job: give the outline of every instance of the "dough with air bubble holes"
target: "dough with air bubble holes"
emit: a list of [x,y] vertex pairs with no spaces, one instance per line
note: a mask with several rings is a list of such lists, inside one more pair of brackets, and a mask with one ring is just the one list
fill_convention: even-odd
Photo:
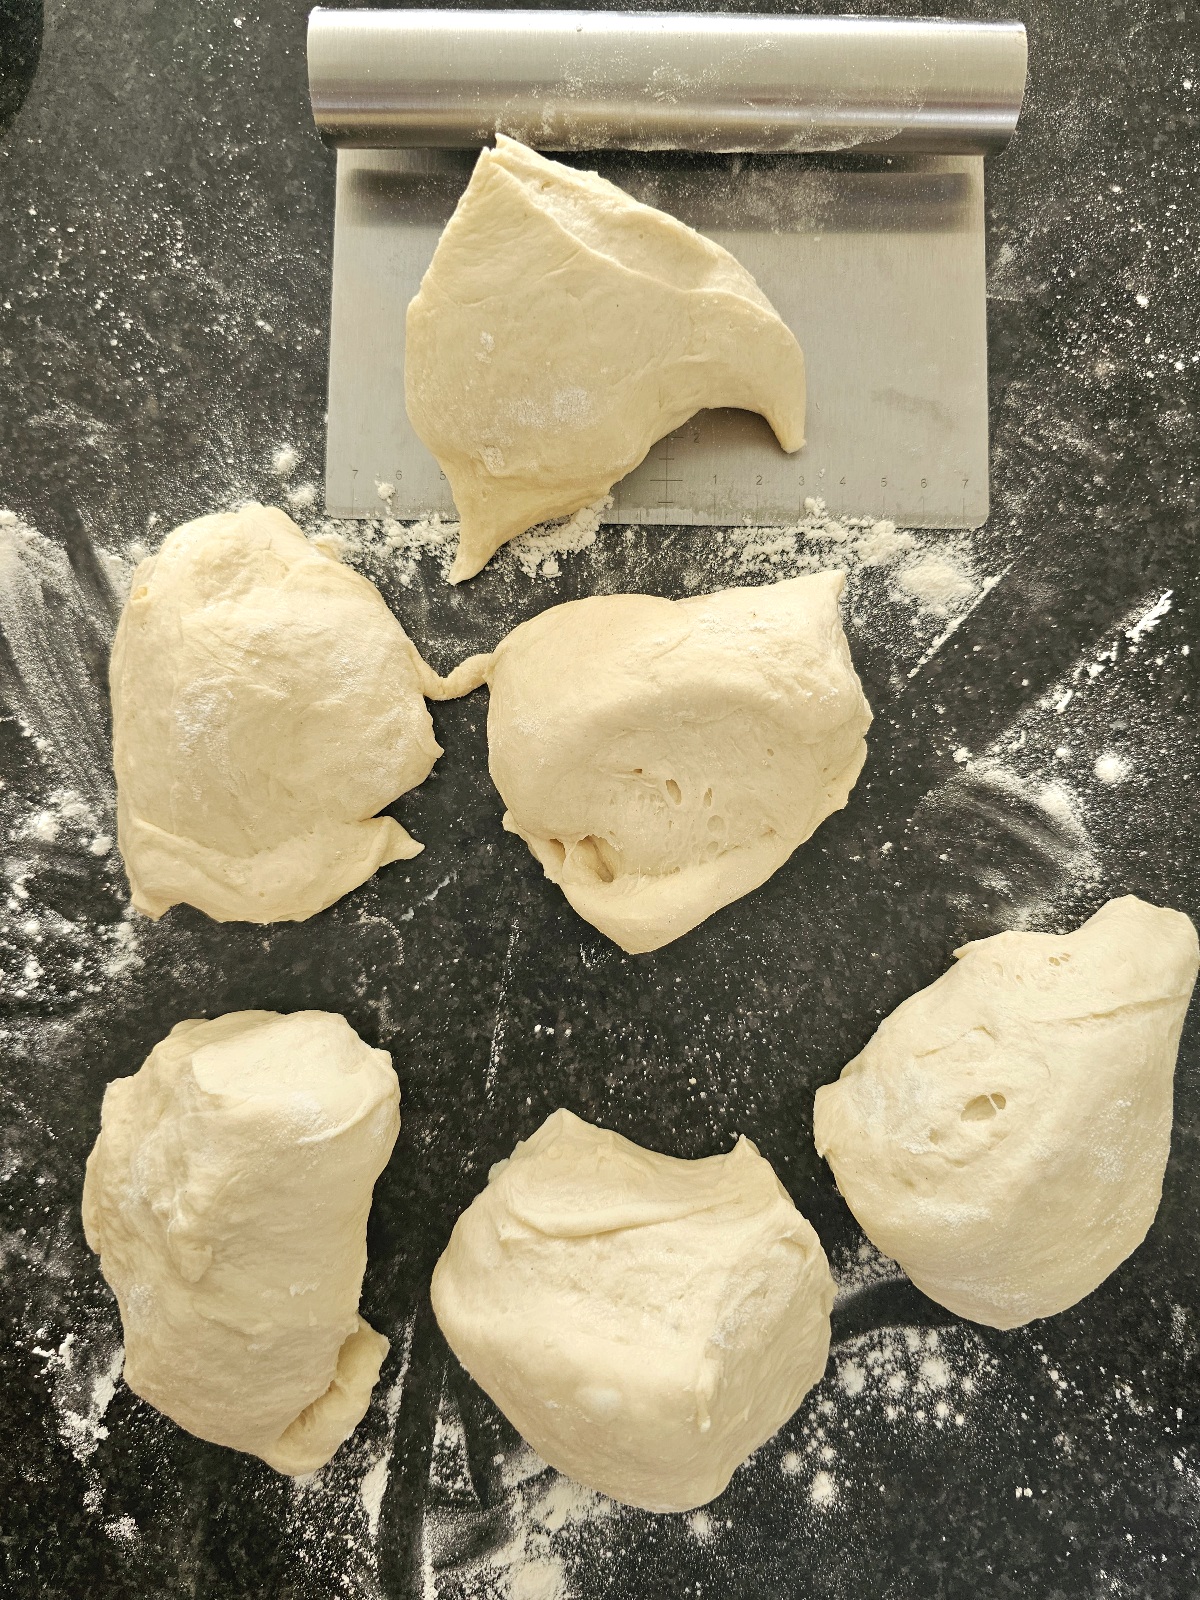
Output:
[[630,953],[649,952],[683,935],[715,911],[763,884],[832,812],[843,807],[864,763],[871,713],[851,661],[838,610],[844,573],[830,572],[676,601],[635,594],[594,597],[551,608],[508,634],[489,663],[489,761],[493,780],[507,807],[503,826],[519,835],[580,915]]
[[960,948],[954,968],[896,1008],[836,1082],[817,1090],[814,1114],[815,1141],[865,1234],[931,1298],[966,1318],[1004,1329],[1065,1310],[1095,1289],[1142,1241],[1158,1209],[1171,1137],[1173,1076],[1180,1034],[1197,971],[1197,934],[1187,916],[1128,896],[1111,901],[1070,935],[1009,931]]

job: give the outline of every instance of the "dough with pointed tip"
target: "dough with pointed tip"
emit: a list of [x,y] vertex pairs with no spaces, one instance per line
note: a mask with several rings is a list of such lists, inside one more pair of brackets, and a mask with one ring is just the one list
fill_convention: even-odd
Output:
[[896,1260],[922,1292],[959,1315],[1005,1329],[1065,1310],[1095,1289],[1141,1242],[1157,1212],[1170,1142],[1174,1067],[1182,1024],[1197,972],[1197,934],[1187,916],[1129,896],[1109,902],[1071,935],[1009,931],[960,948],[954,968],[897,1008],[835,1083],[818,1089],[813,1120],[817,1150],[827,1159],[850,1208],[875,1246]]
[[405,392],[409,419],[447,476],[461,520],[458,552],[450,576],[456,582],[476,574],[503,543],[546,519],[572,513],[595,502],[643,459],[653,444],[703,407],[736,407],[763,413],[787,452],[804,443],[805,383],[801,347],[747,272],[728,252],[665,213],[641,204],[599,176],[546,159],[514,140],[499,135],[495,150],[485,148],[406,316]]
[[721,907],[759,887],[832,812],[844,806],[864,762],[871,714],[853,667],[838,611],[844,573],[830,572],[676,601],[637,594],[594,597],[550,608],[507,635],[488,668],[490,770],[507,808],[503,826],[521,837],[578,913],[630,953],[651,951],[681,936]]
[[396,821],[375,814],[424,780],[440,753],[423,696],[443,698],[480,682],[470,661],[444,681],[427,666],[372,584],[306,538],[283,512],[251,503],[232,513],[205,517],[176,529],[138,569],[117,631],[110,668],[119,840],[136,908],[156,918],[176,903],[187,902],[219,921],[304,920],[353,889],[388,862],[410,858],[423,849]]
[[389,1343],[357,1315],[373,1186],[391,1152],[400,1126],[398,1082],[386,1052],[368,1047],[339,1014],[248,1011],[179,1023],[133,1076],[111,1082],[104,1097],[101,1131],[87,1164],[82,1207],[86,1237],[119,1301],[125,1340],[124,1379],[134,1392],[198,1437],[258,1456],[281,1473],[303,1475],[323,1465],[363,1417]]
[[784,1423],[823,1373],[828,1355],[834,1286],[819,1240],[752,1143],[742,1137],[729,1154],[688,1161],[655,1154],[560,1109],[490,1173],[488,1185],[459,1219],[432,1278],[432,1301],[439,1324],[454,1353],[534,1449],[561,1472],[618,1500],[654,1511],[686,1511],[720,1495],[736,1467]]

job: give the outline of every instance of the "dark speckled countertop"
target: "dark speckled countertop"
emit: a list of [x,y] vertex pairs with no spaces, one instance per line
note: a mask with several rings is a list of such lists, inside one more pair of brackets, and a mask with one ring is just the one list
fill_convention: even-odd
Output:
[[[304,926],[217,926],[184,907],[154,925],[130,917],[112,835],[103,664],[129,561],[175,523],[250,496],[281,500],[315,530],[322,444],[334,163],[309,124],[300,0],[119,0],[46,6],[27,0],[0,0],[0,507],[0,772],[0,1245],[5,1265],[0,1311],[0,1591],[5,1597],[536,1600],[710,1596],[1182,1600],[1200,1593],[1200,1035],[1193,1015],[1179,1063],[1174,1144],[1160,1215],[1140,1251],[1068,1314],[1007,1334],[960,1323],[898,1279],[864,1244],[811,1144],[811,1100],[901,999],[945,969],[955,945],[1006,926],[1067,927],[1118,892],[1200,913],[1196,786],[1200,19],[1195,0],[1030,0],[1030,94],[1015,142],[988,166],[993,519],[974,539],[922,536],[964,572],[966,603],[939,621],[886,571],[852,571],[846,629],[876,715],[867,769],[849,804],[764,888],[652,957],[627,959],[575,916],[500,821],[488,779],[482,696],[434,709],[445,759],[396,812],[428,847]],[[578,1494],[538,1464],[448,1356],[428,1309],[427,1278],[455,1217],[498,1158],[560,1103],[654,1147],[697,1156],[753,1136],[824,1240],[841,1287],[828,1376],[703,1516],[654,1518]],[[247,1007],[335,1009],[394,1055],[405,1124],[371,1216],[363,1312],[394,1341],[369,1418],[326,1471],[303,1485],[182,1433],[116,1382],[121,1328],[77,1219],[82,1176],[106,1081],[133,1070],[176,1019]],[[377,539],[349,549],[439,669],[552,601],[603,588],[679,593],[788,569],[713,534],[607,531],[545,579],[506,559],[455,591],[442,584],[437,551],[391,553]],[[291,477],[271,469],[282,445],[299,453]]]

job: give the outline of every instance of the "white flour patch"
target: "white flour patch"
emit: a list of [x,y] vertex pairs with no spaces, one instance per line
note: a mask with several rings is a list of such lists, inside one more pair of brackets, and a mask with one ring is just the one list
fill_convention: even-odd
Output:
[[1122,783],[1130,774],[1130,763],[1121,755],[1112,751],[1107,751],[1098,757],[1094,764],[1093,771],[1096,778],[1103,783],[1110,786]]
[[822,1508],[832,1505],[837,1498],[837,1486],[832,1474],[822,1469],[814,1473],[809,1490],[809,1497],[812,1504],[817,1507]]
[[313,482],[303,482],[287,490],[285,496],[290,508],[297,511],[305,511],[315,506],[318,498],[318,488]]
[[978,581],[962,566],[948,560],[943,555],[931,555],[901,570],[897,580],[899,587],[914,598],[924,610],[939,618],[947,618],[954,609],[975,596],[979,588]]
[[75,1333],[68,1333],[56,1348],[48,1349],[36,1344],[31,1349],[45,1361],[45,1374],[51,1385],[60,1435],[77,1461],[86,1466],[109,1431],[102,1421],[114,1396],[124,1360],[123,1345],[107,1351],[85,1351],[78,1347]]
[[577,553],[595,544],[603,512],[612,505],[612,496],[607,496],[575,513],[572,517],[533,528],[512,541],[505,547],[511,558],[527,577],[558,577],[561,571],[558,556]]
[[854,542],[854,551],[863,567],[890,566],[917,549],[917,541],[912,533],[905,531],[897,531],[893,523],[885,521],[879,521],[872,524],[869,530]]
[[711,1517],[707,1511],[701,1509],[691,1513],[687,1519],[689,1530],[694,1538],[701,1544],[709,1543],[713,1536],[713,1525]]
[[1132,643],[1136,644],[1148,633],[1155,629],[1171,609],[1173,601],[1173,590],[1167,590],[1130,622],[1123,630],[1126,638]]
[[373,1541],[377,1538],[383,1498],[388,1480],[390,1462],[387,1454],[382,1452],[367,1471],[360,1484],[360,1497],[367,1516],[369,1538]]

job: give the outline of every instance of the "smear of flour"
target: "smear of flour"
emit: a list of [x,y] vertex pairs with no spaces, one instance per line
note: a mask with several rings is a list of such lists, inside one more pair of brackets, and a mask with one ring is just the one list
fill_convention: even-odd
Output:
[[[631,1515],[625,1508],[555,1472],[527,1444],[494,1458],[498,1479],[484,1507],[474,1484],[464,1425],[451,1393],[443,1388],[431,1454],[429,1488],[422,1540],[422,1600],[436,1600],[447,1591],[460,1600],[571,1600],[577,1591],[571,1575],[583,1565],[595,1565],[605,1537]],[[475,1552],[467,1572],[456,1554],[465,1546]]]
[[[936,625],[957,624],[997,580],[980,574],[974,545],[961,537],[898,529],[892,521],[868,516],[831,516],[820,498],[809,498],[802,519],[785,527],[694,528],[675,538],[682,558],[675,565],[682,592],[705,592],[748,581],[765,582],[839,566],[851,574],[850,612],[867,629],[893,636],[905,656],[933,641]],[[634,526],[601,527],[608,497],[563,520],[535,528],[503,546],[489,564],[489,577],[511,584],[513,579],[552,580],[562,576],[565,562],[596,546],[600,538],[620,541],[623,589],[636,592],[643,581],[639,570],[658,554],[663,533]],[[442,579],[450,572],[458,536],[458,523],[435,514],[415,521],[323,519],[305,531],[316,543],[338,557],[409,588],[415,584],[424,562],[431,562]]]
[[110,589],[89,596],[71,568],[65,551],[8,511],[0,511],[0,631],[8,658],[0,650],[0,688],[38,750],[57,770],[63,779],[93,803],[106,808],[112,804],[112,784],[107,731],[107,700],[103,684],[103,665],[115,620],[116,598]]
[[949,899],[974,918],[991,916],[997,928],[1036,929],[1060,922],[1065,907],[1078,905],[1100,882],[1100,860],[1078,795],[1062,777],[1046,780],[1017,771],[994,752],[983,758],[966,760],[963,770],[924,797],[913,816],[914,846],[938,861]]
[[384,1494],[387,1486],[398,1418],[410,1362],[414,1323],[411,1318],[406,1327],[402,1342],[399,1369],[388,1388],[384,1407],[386,1432],[375,1459],[363,1476],[360,1485],[360,1496],[367,1519],[369,1536],[372,1542],[377,1538]]
[[390,1352],[366,1417],[326,1466],[305,1477],[291,1480],[285,1524],[286,1541],[301,1555],[306,1581],[298,1592],[307,1595],[346,1593],[364,1600],[386,1600],[379,1579],[378,1542],[411,1356],[414,1324],[411,1318]]
[[1053,773],[1050,784],[1064,784],[1068,778],[1087,798],[1075,807],[1080,816],[1098,806],[1108,807],[1113,789],[1136,790],[1139,778],[1138,747],[1151,746],[1155,738],[1152,701],[1191,651],[1188,642],[1164,643],[1156,633],[1172,613],[1172,590],[1146,598],[1099,638],[1086,646],[1077,661],[1063,676],[1034,699],[984,751],[966,753],[966,764],[995,761],[1013,763],[1023,772]]
[[1086,647],[1063,676],[1030,700],[1007,727],[981,750],[959,747],[953,756],[961,771],[932,790],[914,812],[909,849],[923,849],[938,859],[941,877],[951,876],[950,895],[978,923],[992,918],[996,927],[1068,929],[1077,925],[1109,894],[1124,892],[1122,885],[1106,883],[1106,838],[1121,839],[1132,812],[1153,802],[1145,773],[1166,759],[1155,707],[1178,668],[1186,666],[1191,644],[1171,635],[1172,597],[1170,590],[1149,595]]
[[[432,557],[445,580],[453,560],[459,534],[459,523],[436,514],[413,521],[402,522],[388,516],[381,520],[323,520],[318,530],[309,534],[318,545],[345,561],[359,562],[382,557],[405,588],[414,584],[423,558]],[[514,567],[529,578],[555,578],[561,575],[560,557],[577,554],[594,546],[603,513],[612,502],[609,496],[565,519],[535,527],[503,546],[491,560],[496,570],[505,571]]]

